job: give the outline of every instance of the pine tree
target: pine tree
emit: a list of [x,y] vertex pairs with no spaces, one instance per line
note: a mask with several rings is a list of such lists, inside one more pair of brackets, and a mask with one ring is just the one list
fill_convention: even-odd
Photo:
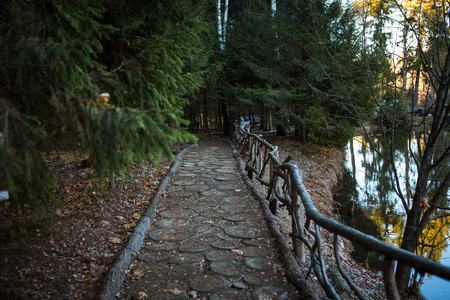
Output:
[[373,114],[374,104],[370,102],[371,92],[363,66],[359,59],[361,47],[355,36],[355,16],[351,9],[344,9],[339,2],[329,3],[325,1],[253,1],[240,0],[229,2],[225,42],[217,59],[223,62],[223,83],[215,91],[224,98],[233,119],[254,114],[262,116],[262,127],[267,128],[264,120],[272,116],[278,128],[287,131],[295,127],[303,139],[328,144],[342,145],[352,133],[352,129],[360,125],[360,117],[368,118]]
[[270,1],[231,1],[229,7],[229,18],[230,25],[227,31],[226,45],[224,52],[224,74],[228,106],[236,118],[257,114],[262,114],[266,111],[272,110],[277,106],[270,92],[277,81],[276,70],[275,38],[274,23]]
[[359,59],[361,48],[354,35],[355,29],[354,15],[351,9],[344,9],[339,2],[277,1],[277,25],[279,37],[281,71],[287,83],[285,89],[292,95],[288,98],[291,111],[287,118],[291,123],[286,125],[293,126],[302,133],[301,138],[321,143],[337,146],[343,145],[352,134],[355,127],[360,125],[359,117],[367,118],[373,111],[373,104],[369,102],[370,88]]
[[[70,3],[55,0],[45,1],[27,1],[5,0],[0,5],[0,63],[2,67],[0,93],[0,188],[9,190],[13,206],[31,206],[36,214],[43,213],[50,203],[56,203],[50,191],[55,184],[54,177],[44,162],[41,151],[42,147],[55,146],[57,140],[80,146],[72,150],[89,153],[92,166],[102,181],[112,172],[121,172],[128,163],[157,159],[161,152],[173,159],[169,146],[172,142],[192,140],[194,137],[179,129],[179,124],[187,124],[182,117],[182,106],[188,101],[183,97],[199,88],[200,75],[189,71],[185,63],[202,47],[198,35],[205,28],[200,14],[201,3],[196,1],[136,1],[128,2],[108,0],[94,2],[80,1]],[[104,92],[110,93],[109,101],[99,101],[98,95]],[[60,138],[66,132],[66,138]]]

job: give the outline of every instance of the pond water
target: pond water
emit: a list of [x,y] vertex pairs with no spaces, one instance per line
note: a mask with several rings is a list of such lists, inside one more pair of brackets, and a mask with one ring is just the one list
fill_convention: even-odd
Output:
[[[402,232],[406,222],[405,210],[392,184],[393,170],[382,157],[388,154],[387,148],[384,144],[386,137],[371,135],[371,141],[380,151],[372,151],[367,136],[356,136],[347,144],[346,151],[345,174],[342,188],[335,193],[335,200],[342,204],[339,210],[342,220],[345,224],[393,245],[400,247]],[[391,144],[395,145],[394,158],[397,171],[399,175],[399,188],[409,203],[412,199],[417,173],[417,168],[411,156],[408,152],[408,138],[390,139]],[[432,223],[426,231],[424,240],[426,244],[434,243],[436,246],[432,248],[423,248],[419,247],[419,251],[443,264],[450,265],[450,248],[448,244],[450,218],[439,219]],[[444,280],[434,276],[426,275],[421,286],[422,294],[428,299],[449,299],[450,281]],[[369,253],[355,244],[354,258],[360,262],[366,262],[371,269],[377,272],[381,272],[384,258],[374,253]],[[411,148],[416,154],[423,149],[423,143],[420,135],[411,137]],[[434,179],[437,184],[444,174],[448,174],[448,160],[438,174],[434,174]],[[347,209],[349,201],[355,201],[354,214],[350,217]],[[432,183],[431,190],[436,187]],[[445,205],[445,198],[441,205]]]

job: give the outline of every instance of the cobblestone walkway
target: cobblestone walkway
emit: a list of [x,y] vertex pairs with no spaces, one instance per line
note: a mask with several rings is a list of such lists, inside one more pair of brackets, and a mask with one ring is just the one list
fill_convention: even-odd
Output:
[[236,163],[227,144],[212,141],[204,142],[200,141],[198,146],[185,156],[180,170],[173,180],[167,195],[161,201],[142,248],[133,259],[119,295],[123,299],[248,299],[298,299],[297,290],[283,277],[283,268],[276,256],[278,256],[257,201],[251,197],[240,177]]

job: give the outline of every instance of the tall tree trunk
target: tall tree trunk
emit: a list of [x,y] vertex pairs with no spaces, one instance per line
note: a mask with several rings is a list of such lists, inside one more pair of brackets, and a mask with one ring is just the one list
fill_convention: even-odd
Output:
[[266,117],[266,113],[264,111],[261,115],[260,122],[260,128],[261,130],[265,130],[267,127],[266,123],[267,123]]
[[414,87],[414,91],[412,101],[412,107],[414,108],[415,106],[418,102],[419,94],[418,96],[419,91],[420,77],[421,68],[421,64],[419,62],[416,70],[416,74]]
[[269,111],[269,131],[272,131],[273,130],[272,117],[271,111]]
[[[421,231],[419,227],[422,212],[421,199],[425,196],[427,188],[428,180],[432,163],[431,159],[432,155],[431,156],[432,149],[425,149],[422,161],[418,171],[419,176],[418,176],[415,193],[413,200],[413,204],[407,215],[407,220],[403,235],[401,247],[403,249],[415,253],[417,248]],[[395,276],[397,284],[397,288],[400,294],[406,292],[409,285],[410,278],[412,267],[410,266],[398,263]]]
[[300,130],[300,141],[305,142],[307,141],[306,131],[306,127],[304,126],[302,126]]
[[407,43],[408,23],[406,16],[405,16],[404,20],[403,29],[403,56],[402,75],[403,80],[402,85],[402,90],[406,95],[407,87],[407,64],[408,58]]
[[217,126],[217,131],[219,132],[223,132],[224,124],[222,109],[222,106],[220,101],[217,101],[217,120],[216,122]]
[[228,136],[230,133],[230,127],[228,115],[228,112],[226,104],[223,100],[222,102],[222,111],[223,129],[223,134],[224,136]]
[[228,14],[229,1],[227,0],[218,0],[217,2],[218,30],[219,40],[221,49],[223,50],[225,49],[226,39],[227,30]]
[[[432,210],[425,212],[421,220],[422,209],[420,205],[420,201],[426,194],[430,172],[432,172],[434,160],[439,159],[445,161],[446,155],[439,158],[435,157],[436,143],[438,143],[443,130],[446,130],[442,123],[445,122],[444,117],[444,112],[448,103],[448,96],[450,85],[450,55],[447,53],[445,65],[439,79],[439,84],[436,99],[436,113],[433,117],[433,120],[429,135],[424,148],[422,158],[418,170],[418,177],[412,207],[407,214],[407,220],[402,242],[401,248],[411,252],[415,252],[418,242],[419,235],[428,223]],[[407,289],[411,273],[411,267],[406,265],[398,264],[396,274],[397,287],[400,294],[404,293]],[[448,187],[449,175],[441,184],[438,190],[432,197],[432,203],[436,204],[439,199]]]
[[[404,153],[405,161],[405,178],[411,178],[409,177],[410,169],[409,148],[410,147],[405,147],[405,155]],[[405,181],[406,191],[406,195],[408,206],[409,208],[411,204],[411,189],[409,180],[407,180]]]
[[354,139],[351,139],[350,142],[350,151],[351,157],[352,173],[352,177],[355,181],[356,179],[356,169],[355,156],[355,152],[353,142],[354,144]]
[[208,122],[209,124],[208,115],[208,111],[206,91],[204,90],[202,90],[203,104],[203,124],[205,133],[207,137],[210,137],[209,127]]
[[[402,75],[402,80],[403,78],[402,86],[402,90],[406,98],[407,92],[408,72],[408,59],[409,57],[407,44],[408,26],[408,20],[406,16],[406,14],[404,18],[403,31],[403,54]],[[411,98],[410,107],[412,112],[415,106],[414,102]],[[408,100],[410,100],[409,97]]]

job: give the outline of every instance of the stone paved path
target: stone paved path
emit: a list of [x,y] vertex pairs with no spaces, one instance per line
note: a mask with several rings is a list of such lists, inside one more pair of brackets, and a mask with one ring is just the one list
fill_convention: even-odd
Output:
[[185,156],[180,171],[174,178],[167,195],[162,199],[141,251],[133,259],[123,286],[119,294],[122,299],[182,299],[186,298],[209,299],[298,299],[297,290],[283,277],[283,268],[277,258],[277,253],[257,201],[251,197],[240,177],[235,161],[228,145],[220,142],[200,141],[198,146]]

